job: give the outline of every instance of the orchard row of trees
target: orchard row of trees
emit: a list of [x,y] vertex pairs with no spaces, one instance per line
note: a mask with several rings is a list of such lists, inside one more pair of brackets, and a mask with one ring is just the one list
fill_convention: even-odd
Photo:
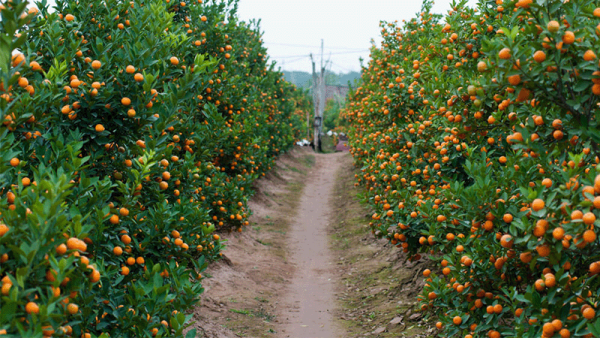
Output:
[[191,316],[185,312],[198,302],[202,290],[202,273],[209,262],[219,258],[222,242],[218,230],[239,230],[249,223],[247,201],[253,182],[271,168],[277,156],[294,145],[310,103],[306,96],[287,83],[269,60],[257,24],[241,22],[236,15],[237,0],[195,0],[189,3],[166,0],[130,1],[106,0],[58,0],[52,9],[45,0],[35,5],[22,0],[11,0],[0,6],[0,188],[0,334],[25,337],[62,336],[91,337],[182,337]]
[[382,46],[372,48],[372,60],[363,70],[361,85],[351,95],[342,116],[350,123],[349,135],[352,154],[361,170],[356,182],[365,188],[364,198],[373,209],[372,231],[405,251],[413,261],[427,253],[437,266],[424,272],[426,284],[419,298],[421,309],[438,318],[440,334],[447,337],[600,337],[600,320],[597,313],[600,294],[600,247],[595,227],[600,225],[600,158],[600,64],[596,53],[600,48],[600,4],[596,1],[480,0],[475,8],[466,7],[466,1],[455,1],[447,15],[431,13],[432,2],[427,0],[415,18],[402,23],[381,23]]

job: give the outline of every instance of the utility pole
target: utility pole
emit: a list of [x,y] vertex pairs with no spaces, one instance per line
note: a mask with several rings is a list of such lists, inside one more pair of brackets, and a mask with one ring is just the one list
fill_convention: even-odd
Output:
[[316,66],[312,54],[310,55],[312,63],[313,77],[313,95],[315,119],[313,126],[314,140],[315,151],[321,151],[320,140],[320,134],[322,129],[324,110],[325,110],[326,90],[326,84],[325,77],[326,69],[329,59],[325,65],[324,62],[323,54],[324,50],[324,42],[322,38],[321,49],[320,73],[316,74]]
[[312,64],[312,77],[313,81],[312,86],[313,101],[314,111],[313,132],[313,142],[315,153],[318,149],[319,132],[319,128],[317,125],[317,121],[319,117],[320,107],[320,99],[319,95],[320,91],[320,81],[317,75],[315,67],[315,63],[311,52],[310,56]]

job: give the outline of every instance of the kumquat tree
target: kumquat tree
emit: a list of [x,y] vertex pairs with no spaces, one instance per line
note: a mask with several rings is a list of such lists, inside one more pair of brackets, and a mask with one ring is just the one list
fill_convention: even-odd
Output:
[[[44,0],[35,4],[20,0],[11,0],[0,6],[0,335],[15,337],[181,337],[191,317],[185,312],[197,303],[202,292],[202,272],[209,262],[219,258],[222,242],[218,231],[231,230],[242,231],[250,214],[247,204],[253,182],[270,170],[276,157],[290,148],[300,136],[302,119],[311,104],[306,97],[287,82],[268,59],[258,24],[241,22],[236,15],[237,0],[196,0],[190,3],[173,1],[59,0],[51,6]],[[194,329],[186,336],[195,337]]]
[[595,227],[600,225],[600,85],[600,64],[596,53],[600,50],[600,2],[588,0],[481,0],[474,9],[466,6],[466,1],[455,1],[447,15],[432,14],[432,1],[426,0],[416,18],[402,23],[381,22],[382,45],[371,49],[372,60],[363,69],[361,84],[351,92],[342,116],[348,121],[351,151],[360,170],[356,184],[364,187],[364,199],[374,211],[371,224],[373,233],[388,240],[418,261],[423,253],[429,255],[437,267],[423,271],[427,282],[419,297],[421,310],[437,318],[440,337],[600,337],[600,245]]

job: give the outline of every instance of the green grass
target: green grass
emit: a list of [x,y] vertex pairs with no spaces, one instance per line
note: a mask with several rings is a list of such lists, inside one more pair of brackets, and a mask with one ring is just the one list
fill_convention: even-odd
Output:
[[252,313],[248,310],[244,310],[230,309],[231,312],[244,315],[249,315]]
[[309,168],[314,166],[316,160],[314,155],[310,154],[304,156],[303,161],[305,166],[309,167]]

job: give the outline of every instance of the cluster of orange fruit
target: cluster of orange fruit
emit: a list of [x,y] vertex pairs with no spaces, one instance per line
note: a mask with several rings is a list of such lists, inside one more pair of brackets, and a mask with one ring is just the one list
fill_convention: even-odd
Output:
[[438,318],[437,326],[444,336],[481,337],[591,337],[600,335],[600,320],[597,315],[600,282],[597,277],[600,271],[597,230],[600,213],[600,141],[599,137],[600,65],[594,52],[600,47],[597,37],[600,20],[600,8],[591,1],[575,2],[547,1],[543,6],[532,1],[480,1],[475,8],[460,4],[443,15],[431,14],[432,1],[425,1],[419,16],[403,23],[382,23],[382,45],[372,47],[370,64],[363,69],[362,80],[351,96],[341,116],[349,122],[349,146],[360,170],[356,184],[366,187],[365,198],[374,210],[371,225],[374,234],[388,239],[415,260],[427,253],[437,267],[425,270],[426,284],[419,298],[422,310]]

